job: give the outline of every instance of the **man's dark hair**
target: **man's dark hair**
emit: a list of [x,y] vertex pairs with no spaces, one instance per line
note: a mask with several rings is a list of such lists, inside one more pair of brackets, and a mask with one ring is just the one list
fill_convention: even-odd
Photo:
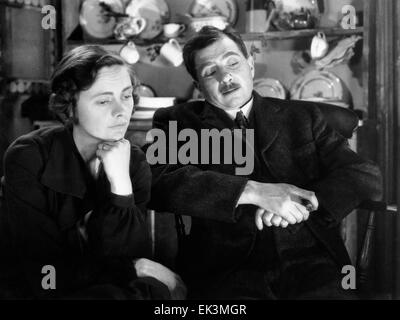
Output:
[[64,121],[68,120],[72,114],[75,121],[75,111],[78,93],[88,89],[92,86],[96,79],[98,73],[101,68],[115,66],[115,65],[126,66],[128,70],[134,90],[134,102],[137,103],[138,97],[136,93],[136,89],[139,83],[130,65],[125,62],[118,54],[107,51],[100,46],[92,45],[84,45],[75,48],[65,54],[54,70],[51,80],[51,94],[49,102],[49,108],[53,111]]
[[183,49],[183,56],[185,65],[187,70],[194,80],[198,80],[196,72],[195,57],[197,52],[211,45],[225,36],[234,41],[246,59],[249,55],[247,49],[244,43],[239,34],[231,28],[226,28],[225,30],[221,30],[215,27],[209,26],[203,26],[200,31],[189,40],[186,44]]

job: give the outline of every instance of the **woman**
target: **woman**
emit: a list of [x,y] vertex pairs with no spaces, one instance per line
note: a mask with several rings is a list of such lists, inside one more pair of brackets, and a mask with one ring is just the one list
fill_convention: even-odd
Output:
[[23,295],[35,298],[106,298],[155,299],[184,298],[185,289],[179,277],[164,266],[144,258],[149,255],[149,240],[146,223],[146,205],[149,200],[151,173],[143,152],[124,138],[137,97],[134,93],[138,82],[129,67],[118,55],[110,53],[97,46],[80,46],[65,55],[57,67],[52,77],[50,107],[65,120],[66,124],[60,127],[40,129],[19,138],[10,147],[5,156],[5,198],[7,206],[9,232],[23,279]]

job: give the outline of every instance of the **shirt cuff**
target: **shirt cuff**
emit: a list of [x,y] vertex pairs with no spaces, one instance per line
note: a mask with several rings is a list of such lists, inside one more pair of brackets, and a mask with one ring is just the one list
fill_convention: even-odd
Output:
[[112,193],[110,195],[110,202],[114,205],[120,207],[126,208],[131,207],[135,204],[134,197],[133,193],[129,195],[119,195]]

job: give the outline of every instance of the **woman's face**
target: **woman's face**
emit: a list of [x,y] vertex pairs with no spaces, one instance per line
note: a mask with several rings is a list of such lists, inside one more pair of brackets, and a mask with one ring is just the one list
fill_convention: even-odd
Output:
[[115,65],[108,67],[104,67],[99,70],[95,81],[91,87],[87,90],[81,91],[78,96],[75,112],[75,116],[78,123],[74,125],[74,129],[82,136],[100,141],[116,141],[122,139],[127,131],[134,105],[133,96],[133,89],[130,77],[126,66]]

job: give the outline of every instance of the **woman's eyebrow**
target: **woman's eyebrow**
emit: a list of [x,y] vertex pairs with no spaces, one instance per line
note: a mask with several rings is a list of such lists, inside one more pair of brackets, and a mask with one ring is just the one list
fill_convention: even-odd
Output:
[[[92,97],[93,98],[104,95],[113,95],[114,93],[110,91],[104,91],[106,92],[102,92],[94,94]],[[128,86],[121,91],[124,92],[128,90],[133,89],[133,86],[131,85],[129,86]]]
[[129,86],[128,86],[122,90],[123,92],[129,90],[133,89],[133,86],[131,85]]

